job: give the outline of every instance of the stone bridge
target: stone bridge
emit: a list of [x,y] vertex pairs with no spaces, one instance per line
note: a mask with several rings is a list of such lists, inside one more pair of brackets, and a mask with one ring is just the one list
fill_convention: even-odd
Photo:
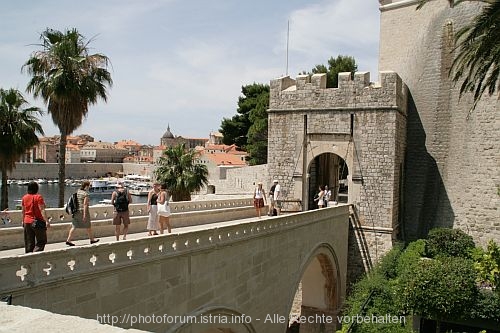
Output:
[[194,232],[173,234],[116,242],[62,249],[30,254],[0,258],[0,295],[12,295],[12,304],[97,320],[122,327],[158,332],[195,332],[208,333],[217,328],[225,332],[285,332],[295,296],[300,284],[302,296],[301,313],[304,319],[300,332],[332,331],[336,325],[336,315],[345,297],[349,224],[349,205],[341,205],[336,207],[269,218],[246,220],[230,225],[211,224]]

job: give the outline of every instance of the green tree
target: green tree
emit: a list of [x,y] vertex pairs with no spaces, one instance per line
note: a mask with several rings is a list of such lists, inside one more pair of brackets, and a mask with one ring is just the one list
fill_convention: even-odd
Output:
[[241,149],[248,152],[250,164],[262,164],[267,163],[267,110],[269,106],[269,85],[253,83],[253,84],[242,87],[242,96],[239,96],[237,114],[230,119],[225,117],[222,122],[220,131],[223,135],[223,143],[228,145],[235,144]]
[[[480,14],[475,17],[473,21],[461,28],[455,35],[456,48],[457,52],[450,71],[451,79],[456,83],[463,80],[460,86],[460,98],[464,93],[473,92],[474,101],[471,111],[475,108],[485,92],[491,97],[496,91],[500,91],[500,0],[448,0],[451,8],[465,1],[481,2],[485,3]],[[417,9],[419,9],[430,0],[421,0]]]
[[344,56],[340,55],[335,58],[331,57],[328,61],[328,68],[324,65],[320,64],[315,66],[312,70],[312,74],[327,73],[327,88],[338,88],[338,74],[342,72],[349,72],[353,75],[357,69],[357,65],[354,58],[350,56]]
[[81,125],[89,110],[89,106],[97,103],[99,99],[107,102],[107,87],[112,87],[112,79],[108,70],[109,60],[104,54],[89,54],[89,42],[76,29],[68,30],[63,33],[57,30],[47,29],[40,35],[42,49],[33,53],[23,67],[32,77],[27,86],[27,91],[33,93],[35,97],[41,97],[48,106],[48,112],[51,116],[53,121],[58,127],[61,134],[59,148],[59,206],[62,207],[64,203],[64,193],[66,138]]
[[1,197],[0,210],[8,209],[8,197],[7,172],[12,170],[15,166],[15,162],[30,148],[39,143],[37,133],[43,135],[43,129],[35,115],[43,113],[38,107],[29,107],[27,102],[19,91],[14,89],[4,90],[0,88],[0,170],[2,174],[1,183]]
[[154,173],[157,180],[162,183],[166,184],[168,189],[172,195],[174,201],[191,201],[191,192],[198,191],[205,185],[208,185],[208,170],[206,165],[196,163],[197,155],[196,150],[186,149],[185,144],[181,144],[174,147],[170,147],[163,151],[163,153],[158,162],[158,166]]
[[267,110],[269,107],[269,86],[262,86],[261,92],[255,96],[255,104],[249,115],[251,125],[248,131],[248,140],[246,150],[249,155],[249,165],[256,165],[267,163],[268,133],[268,119]]

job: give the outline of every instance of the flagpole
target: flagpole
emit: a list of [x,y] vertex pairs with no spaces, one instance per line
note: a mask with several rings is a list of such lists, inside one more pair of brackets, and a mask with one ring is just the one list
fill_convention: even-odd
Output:
[[287,22],[287,34],[286,51],[286,76],[288,76],[288,66],[289,48],[289,19]]

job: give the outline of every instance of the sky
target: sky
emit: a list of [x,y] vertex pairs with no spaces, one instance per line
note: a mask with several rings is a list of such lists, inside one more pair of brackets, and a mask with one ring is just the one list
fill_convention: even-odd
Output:
[[[269,84],[270,80],[287,75],[294,77],[303,71],[309,71],[319,64],[327,65],[328,58],[347,55],[355,57],[359,71],[370,71],[372,82],[378,79],[379,2],[375,0],[178,0],[111,0],[89,1],[59,0],[0,0],[0,88],[20,90],[31,104],[45,111],[40,120],[46,136],[58,135],[59,131],[47,113],[43,100],[31,97],[25,90],[30,76],[20,69],[34,51],[39,50],[40,34],[47,28],[63,31],[75,28],[88,40],[91,53],[100,53],[110,57],[113,83],[106,103],[101,101],[91,107],[83,125],[72,134],[89,134],[98,141],[113,142],[132,139],[142,144],[158,145],[168,125],[173,135],[194,138],[208,138],[210,132],[219,130],[223,118],[230,118],[236,114],[242,86],[254,83]],[[289,32],[287,69],[287,29]]]

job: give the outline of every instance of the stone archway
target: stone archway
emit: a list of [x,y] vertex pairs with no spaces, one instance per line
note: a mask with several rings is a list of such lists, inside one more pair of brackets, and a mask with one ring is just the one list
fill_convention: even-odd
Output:
[[308,205],[309,209],[317,209],[317,202],[314,202],[313,198],[318,192],[319,186],[327,185],[331,193],[330,204],[339,203],[348,203],[348,181],[349,169],[347,163],[344,158],[334,153],[326,152],[316,156],[310,161],[308,169]]
[[292,303],[290,307],[290,317],[288,332],[298,333],[327,332],[335,332],[337,328],[337,317],[340,305],[340,277],[336,258],[330,246],[326,245],[322,245],[316,249],[305,266]]

